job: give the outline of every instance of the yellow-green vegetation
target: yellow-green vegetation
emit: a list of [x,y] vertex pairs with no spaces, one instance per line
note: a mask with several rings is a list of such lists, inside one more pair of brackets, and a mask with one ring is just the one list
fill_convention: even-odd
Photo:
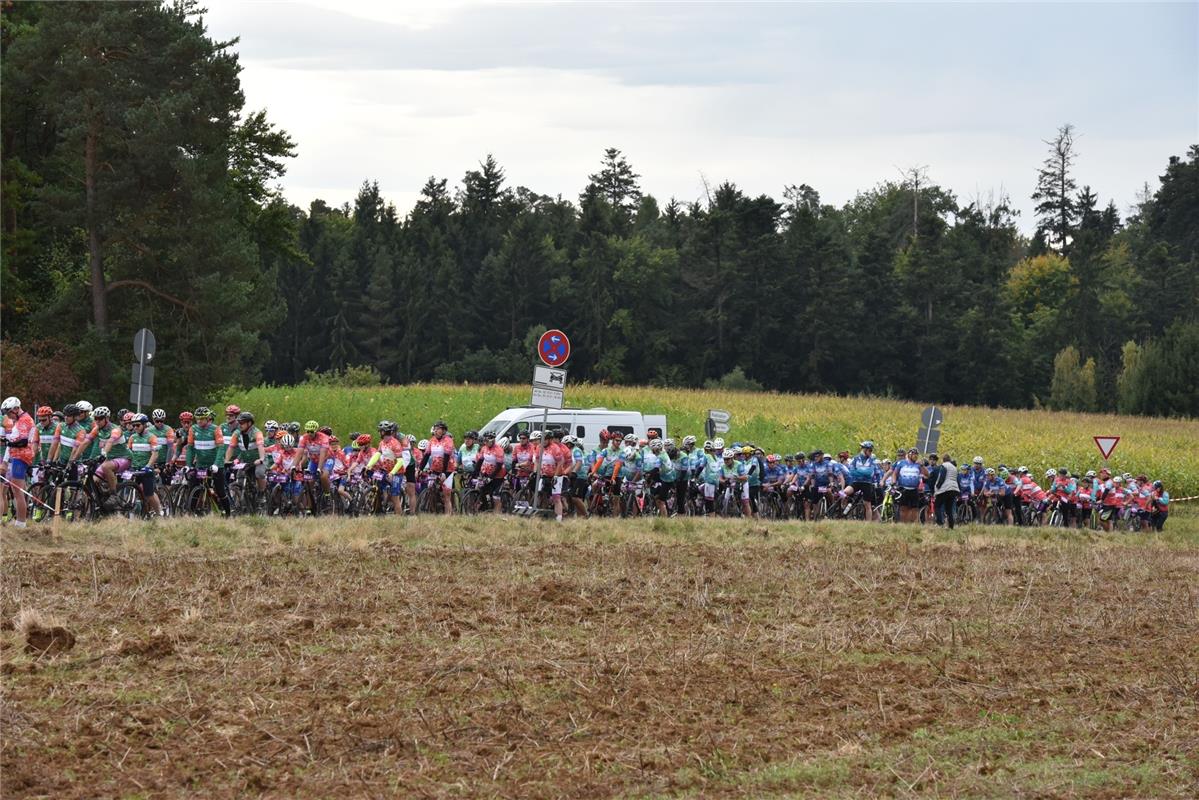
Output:
[[[914,444],[924,403],[879,398],[580,384],[568,386],[566,397],[570,406],[586,408],[596,406],[667,414],[670,435],[702,434],[708,408],[727,409],[733,416],[730,440],[749,440],[778,452],[817,448],[854,450],[862,438],[875,440],[878,455],[893,456],[896,449]],[[1040,470],[1065,465],[1080,471],[1103,465],[1092,436],[1115,435],[1123,437],[1110,462],[1113,469],[1162,479],[1173,496],[1199,495],[1199,458],[1195,458],[1199,421],[962,406],[943,406],[944,422],[939,449],[965,459],[981,454],[989,464],[1025,465]],[[316,419],[343,434],[353,430],[373,432],[380,418],[394,419],[403,431],[424,435],[435,418],[445,418],[454,433],[483,425],[506,407],[529,403],[528,386],[419,384],[358,388],[304,386],[255,388],[223,399],[253,410],[261,419],[298,420]]]

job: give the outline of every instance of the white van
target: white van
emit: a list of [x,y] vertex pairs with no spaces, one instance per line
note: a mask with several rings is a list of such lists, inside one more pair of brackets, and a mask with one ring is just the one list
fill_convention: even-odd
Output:
[[[623,435],[630,433],[644,439],[649,428],[657,429],[663,438],[667,437],[666,415],[645,415],[636,411],[619,411],[599,407],[587,409],[552,409],[548,411],[547,426],[578,437],[585,449],[599,447],[599,430],[606,428],[611,432]],[[539,407],[524,406],[506,409],[479,430],[481,434],[491,432],[498,438],[507,437],[514,443],[519,432],[541,430],[545,410]]]

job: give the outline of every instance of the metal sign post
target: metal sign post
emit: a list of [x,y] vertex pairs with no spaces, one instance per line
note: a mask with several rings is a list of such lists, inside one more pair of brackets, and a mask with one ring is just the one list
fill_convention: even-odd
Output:
[[921,427],[917,435],[916,448],[922,455],[936,450],[938,443],[944,416],[942,410],[935,406],[931,406],[924,409],[921,416]]
[[537,513],[539,504],[542,457],[545,445],[545,436],[548,424],[548,412],[550,408],[561,409],[563,405],[567,370],[553,367],[534,366],[531,397],[531,405],[543,408],[543,417],[540,437],[538,443],[537,458],[533,474],[535,482],[531,515]]
[[141,413],[143,402],[148,405],[153,401],[153,380],[154,368],[149,364],[155,355],[156,347],[156,340],[153,333],[148,329],[142,327],[133,338],[134,352],[137,362],[132,366],[131,381],[130,402],[136,403],[137,413]]
[[718,433],[728,433],[730,429],[731,416],[729,412],[716,409],[709,409],[708,416],[705,425],[706,438],[711,439]]

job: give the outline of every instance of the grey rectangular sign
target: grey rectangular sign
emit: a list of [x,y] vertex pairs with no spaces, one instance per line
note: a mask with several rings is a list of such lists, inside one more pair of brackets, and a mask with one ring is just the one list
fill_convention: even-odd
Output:
[[536,385],[532,387],[532,398],[531,405],[538,407],[560,409],[563,407],[563,391],[559,389],[549,389]]

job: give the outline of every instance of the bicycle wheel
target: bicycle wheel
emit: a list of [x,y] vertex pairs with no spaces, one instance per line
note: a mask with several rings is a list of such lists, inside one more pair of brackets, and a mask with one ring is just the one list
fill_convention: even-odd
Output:
[[482,500],[480,492],[476,489],[469,489],[462,494],[461,507],[461,513],[468,515],[475,515],[480,512]]
[[125,482],[118,485],[115,495],[117,502],[117,514],[131,520],[145,516],[138,485],[132,482]]

